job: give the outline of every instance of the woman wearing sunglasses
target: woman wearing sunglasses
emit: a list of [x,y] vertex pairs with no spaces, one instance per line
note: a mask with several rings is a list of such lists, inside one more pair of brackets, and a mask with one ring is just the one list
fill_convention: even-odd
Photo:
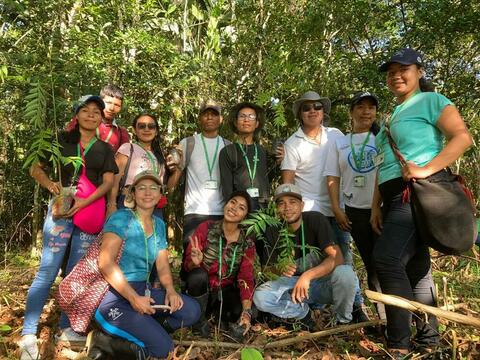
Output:
[[[123,144],[118,150],[115,157],[119,172],[116,176],[113,188],[109,195],[109,200],[107,208],[107,216],[111,215],[115,210],[125,207],[124,202],[126,193],[131,185],[136,174],[146,170],[152,170],[158,175],[162,182],[161,186],[174,187],[168,185],[169,174],[166,165],[165,159],[160,146],[159,125],[156,117],[150,114],[141,114],[134,118],[132,125],[134,134],[134,142]],[[162,196],[153,215],[163,218],[162,208],[164,205],[164,197]]]

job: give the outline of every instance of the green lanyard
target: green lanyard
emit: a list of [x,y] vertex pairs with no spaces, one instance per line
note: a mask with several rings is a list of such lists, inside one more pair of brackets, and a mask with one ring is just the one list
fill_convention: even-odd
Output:
[[362,144],[360,148],[360,150],[359,154],[355,154],[355,148],[353,144],[353,135],[351,132],[350,137],[350,143],[352,155],[353,158],[358,172],[362,171],[361,170],[364,155],[364,151],[365,147],[369,140],[371,132],[369,130],[368,134]]
[[212,174],[215,162],[216,162],[218,152],[219,144],[219,136],[217,136],[216,146],[214,155],[211,164],[210,161],[207,148],[205,142],[203,134],[200,134],[201,138],[208,169],[209,175],[209,180],[212,180]]
[[142,148],[145,152],[151,163],[152,169],[157,175],[159,174],[158,167],[158,163],[152,152],[146,149],[145,148],[143,145],[138,142],[135,142],[136,144]]
[[305,246],[305,242],[304,227],[303,222],[302,220],[301,227],[301,232],[302,250],[302,257],[303,267],[303,271],[305,271],[306,267],[306,261]]
[[113,124],[110,128],[109,132],[105,140],[102,140],[101,137],[99,130],[99,129],[97,126],[96,133],[97,138],[107,143],[108,143],[113,133]]
[[85,157],[93,145],[97,140],[94,136],[89,142],[83,152],[82,151],[80,141],[77,145],[77,157],[82,157],[83,164],[82,162],[82,164],[74,163],[74,169],[75,167],[72,184],[74,183],[78,175],[80,169],[82,165],[84,165],[85,161]]
[[243,154],[243,156],[245,160],[249,176],[251,184],[251,187],[253,187],[253,183],[256,175],[258,159],[258,149],[256,144],[253,144],[254,146],[255,153],[253,159],[253,171],[252,173],[250,162],[246,153],[245,149],[243,149],[242,145],[238,143],[239,146]]
[[[142,222],[137,213],[138,212],[134,212],[136,218],[139,223],[143,233],[144,237],[145,256],[146,272],[146,282],[148,282],[150,273],[149,265],[148,246],[148,237],[143,226]],[[157,250],[156,235],[156,231],[155,220],[152,216],[152,220],[153,234],[152,234],[154,241],[154,257],[156,254]]]
[[[219,282],[221,283],[223,275],[222,272],[222,266],[223,268],[222,261],[223,253],[222,244],[222,236],[220,236],[219,241],[219,247],[218,268],[218,272]],[[237,250],[239,245],[237,244],[234,249],[234,250],[231,262],[229,267],[229,271],[226,277],[230,277],[232,273],[234,264],[235,262]]]

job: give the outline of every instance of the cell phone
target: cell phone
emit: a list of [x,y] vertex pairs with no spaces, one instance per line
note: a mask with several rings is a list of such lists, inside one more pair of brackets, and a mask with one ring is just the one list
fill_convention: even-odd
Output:
[[167,305],[152,305],[152,308],[156,309],[165,310],[171,310],[171,307]]

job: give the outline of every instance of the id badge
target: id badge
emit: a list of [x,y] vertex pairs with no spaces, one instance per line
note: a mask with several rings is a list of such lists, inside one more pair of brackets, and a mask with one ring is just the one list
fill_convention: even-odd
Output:
[[377,166],[381,165],[384,161],[384,154],[383,152],[378,154],[374,157],[374,165]]
[[147,297],[151,297],[151,292],[149,288],[147,287],[145,290],[145,295],[143,296]]
[[258,198],[259,196],[259,189],[257,188],[255,188],[251,187],[253,188],[248,188],[246,189],[247,193],[251,196],[250,197],[254,198]]
[[365,185],[365,176],[355,176],[354,179],[354,186],[357,187],[364,187]]
[[218,181],[214,180],[208,180],[204,183],[204,187],[205,189],[216,190],[219,188]]

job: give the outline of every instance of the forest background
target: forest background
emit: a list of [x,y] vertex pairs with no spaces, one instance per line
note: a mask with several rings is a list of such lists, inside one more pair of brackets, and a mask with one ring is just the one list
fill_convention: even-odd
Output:
[[[291,111],[292,102],[306,90],[314,90],[332,100],[331,125],[349,131],[348,103],[355,91],[366,90],[376,93],[380,100],[379,120],[394,107],[394,101],[385,84],[384,74],[378,72],[378,67],[395,49],[410,46],[425,54],[427,76],[441,93],[453,100],[467,123],[475,144],[453,167],[464,176],[479,200],[480,196],[479,168],[480,114],[480,2],[473,0],[299,0],[293,1],[269,0],[4,0],[0,2],[0,250],[2,269],[0,273],[0,340],[6,344],[0,355],[13,357],[22,320],[25,294],[38,262],[29,258],[27,250],[39,249],[41,229],[48,196],[30,177],[24,165],[33,143],[46,145],[45,129],[56,131],[73,116],[73,102],[83,94],[97,94],[105,83],[115,83],[125,90],[124,107],[118,122],[128,127],[136,113],[149,112],[159,116],[165,149],[195,132],[199,104],[203,99],[214,98],[228,108],[239,101],[253,101],[266,108],[267,122],[261,138],[268,149],[275,139],[288,137],[298,126]],[[435,280],[440,289],[440,304],[466,303],[466,314],[477,316],[480,309],[480,269],[478,252],[474,250],[465,257],[436,257],[433,264]],[[454,328],[442,323],[444,337],[464,353],[479,353],[472,350],[480,340],[474,331]],[[178,194],[170,199],[170,219],[182,219]],[[44,339],[54,339],[47,325],[42,331]],[[228,126],[223,126],[221,134],[233,138]],[[47,324],[56,324],[55,315],[48,315]],[[337,340],[333,344],[348,347],[353,344]],[[178,238],[180,226],[173,226],[173,234]],[[2,334],[10,336],[4,342]]]

